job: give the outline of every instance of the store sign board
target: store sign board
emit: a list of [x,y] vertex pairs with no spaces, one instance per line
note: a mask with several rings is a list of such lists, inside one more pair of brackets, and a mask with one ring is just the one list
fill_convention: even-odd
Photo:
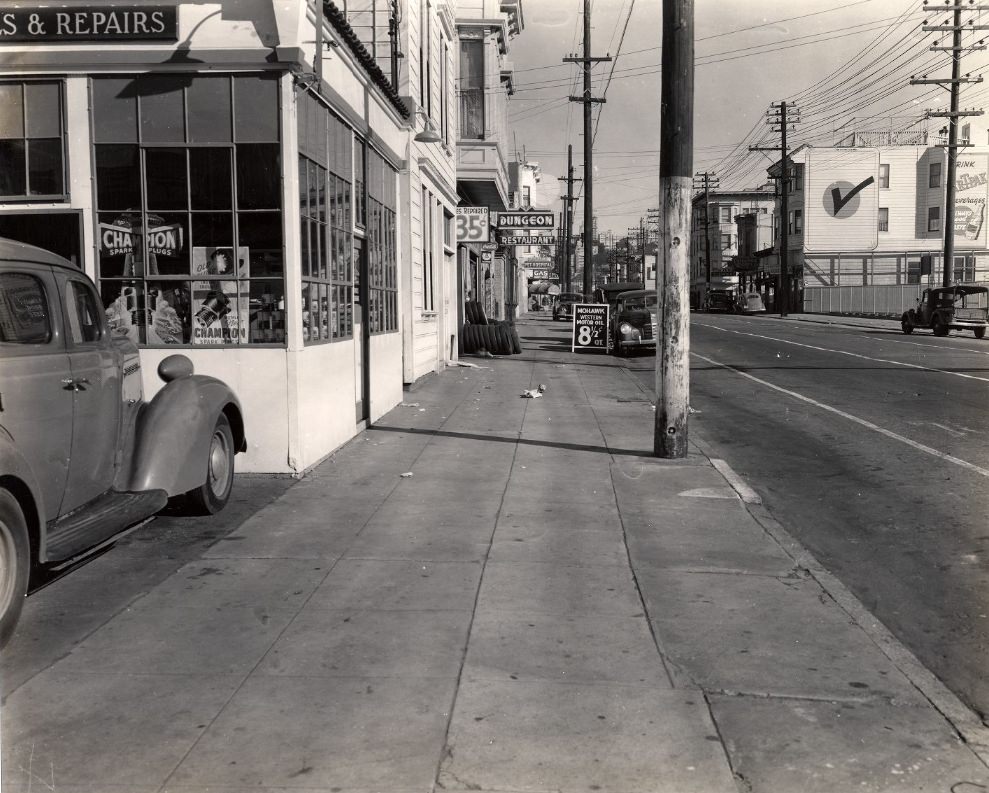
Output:
[[498,235],[498,240],[501,245],[536,245],[550,247],[555,247],[556,237],[542,236],[527,234],[517,234],[510,232],[500,231]]
[[553,212],[533,211],[517,211],[513,212],[501,212],[497,214],[497,226],[501,229],[550,229],[555,228],[555,216]]
[[0,44],[8,42],[39,42],[56,43],[78,41],[127,41],[158,40],[177,41],[177,6],[150,6],[74,6],[70,8],[33,7],[0,9]]
[[956,249],[963,248],[977,248],[982,249],[986,247],[986,205],[989,192],[989,155],[979,154],[960,153],[956,160],[954,233]]
[[605,304],[573,304],[572,351],[584,350],[608,352],[608,312],[609,306]]
[[457,243],[487,243],[490,237],[489,207],[458,206],[456,211]]
[[[813,148],[806,151],[806,208],[803,231],[805,250],[815,252],[862,251],[873,250],[878,246],[879,172],[879,150],[872,148]],[[791,205],[791,212],[802,209]]]

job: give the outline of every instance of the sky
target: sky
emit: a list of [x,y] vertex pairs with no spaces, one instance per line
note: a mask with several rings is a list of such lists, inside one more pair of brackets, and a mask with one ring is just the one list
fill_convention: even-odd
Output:
[[[787,143],[792,147],[806,143],[828,147],[850,129],[938,129],[944,122],[922,120],[925,109],[946,109],[949,93],[936,85],[910,86],[911,76],[950,77],[949,55],[928,50],[940,34],[920,30],[925,21],[941,24],[951,15],[925,16],[922,0],[695,0],[694,171],[718,174],[722,188],[753,188],[765,183],[770,156],[748,151],[748,145],[780,145],[764,120],[770,103],[784,100],[800,109],[800,121]],[[660,116],[661,0],[591,0],[591,54],[618,56],[613,62],[594,65],[593,96],[607,99],[594,109],[593,205],[599,231],[623,236],[658,204]],[[567,144],[573,144],[575,177],[583,177],[583,106],[566,99],[582,92],[582,75],[577,64],[562,64],[563,56],[582,53],[583,0],[524,0],[524,31],[512,41],[508,57],[514,67],[514,92],[509,101],[509,130],[518,156],[542,165],[539,204],[560,212],[565,186]],[[980,107],[989,96],[989,90],[974,84],[963,87],[961,107]],[[962,73],[989,71],[989,56],[981,51],[964,55]],[[989,13],[965,15],[976,24],[989,24]],[[575,204],[575,225],[582,225],[583,202]],[[987,34],[966,33],[965,44]]]

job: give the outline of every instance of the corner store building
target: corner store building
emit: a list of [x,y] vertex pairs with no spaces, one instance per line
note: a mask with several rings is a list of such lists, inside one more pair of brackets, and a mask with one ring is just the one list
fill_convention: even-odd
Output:
[[[198,370],[228,381],[244,404],[250,449],[237,463],[240,471],[299,473],[310,467],[400,401],[405,380],[400,285],[411,282],[410,262],[424,257],[399,241],[411,237],[412,208],[408,202],[410,170],[453,175],[450,163],[430,164],[428,152],[409,159],[417,102],[403,101],[339,10],[327,2],[321,81],[315,76],[315,7],[312,3],[247,0],[161,4],[136,1],[126,6],[94,5],[66,9],[28,5],[0,7],[0,101],[6,109],[0,129],[0,233],[51,248],[75,261],[96,281],[112,322],[140,343],[146,395],[158,389],[157,362],[173,352],[188,354]],[[442,198],[433,217],[453,212],[452,187],[429,192]],[[443,344],[432,363],[417,362],[418,372],[441,366]]]

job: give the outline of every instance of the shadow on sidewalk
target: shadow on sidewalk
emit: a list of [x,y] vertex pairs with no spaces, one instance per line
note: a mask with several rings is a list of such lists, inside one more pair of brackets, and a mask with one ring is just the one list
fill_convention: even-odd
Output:
[[381,425],[376,424],[369,427],[367,431],[380,431],[428,435],[461,439],[556,448],[575,451],[585,451],[624,456],[653,457],[652,452],[645,450],[619,449],[602,446],[518,438],[514,438],[439,430],[434,430]]

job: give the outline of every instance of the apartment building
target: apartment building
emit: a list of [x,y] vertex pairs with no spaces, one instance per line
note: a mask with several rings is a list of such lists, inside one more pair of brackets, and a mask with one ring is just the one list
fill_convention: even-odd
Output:
[[[846,300],[840,310],[895,314],[912,305],[922,286],[942,284],[947,162],[944,148],[922,142],[897,146],[894,138],[872,147],[869,134],[850,135],[846,145],[829,148],[802,146],[791,154],[792,165],[786,184],[789,205],[787,221],[789,266],[795,294],[809,310],[839,310],[833,299],[840,294]],[[989,147],[974,146],[960,150],[957,161],[954,227],[954,253],[950,280],[957,283],[989,280],[989,252],[987,248],[986,203],[989,196]],[[780,175],[779,162],[768,169],[771,177]],[[769,271],[779,272],[778,260],[774,255]],[[931,261],[929,273],[923,263]]]
[[[487,207],[491,214],[509,209],[510,189],[508,166],[512,144],[508,133],[507,108],[513,90],[513,68],[508,56],[512,40],[525,29],[521,0],[456,0],[456,23],[459,49],[458,86],[459,103],[456,154],[457,191],[461,206]],[[488,317],[499,319],[507,317],[506,303],[510,302],[513,277],[510,268],[511,249],[497,242],[497,234],[493,232],[489,244],[460,242],[457,249],[461,295],[480,301]]]
[[727,190],[712,190],[707,193],[699,192],[692,199],[690,267],[690,299],[692,308],[703,306],[707,290],[736,290],[739,285],[739,276],[735,269],[735,262],[739,253],[739,234],[735,219],[737,215],[754,214],[772,215],[775,198],[771,186],[757,189],[731,191]]

